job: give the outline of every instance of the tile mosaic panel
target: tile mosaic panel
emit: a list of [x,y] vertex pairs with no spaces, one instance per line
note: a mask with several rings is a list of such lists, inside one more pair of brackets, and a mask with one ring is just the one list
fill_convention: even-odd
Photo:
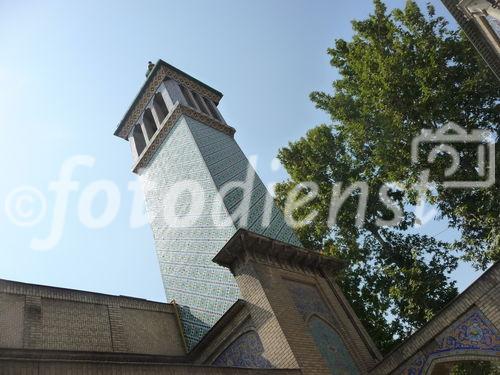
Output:
[[407,368],[403,369],[402,374],[407,375],[418,375],[425,374],[434,359],[445,357],[462,356],[466,355],[469,356],[489,357],[497,359],[500,357],[500,336],[498,330],[493,324],[478,308],[474,308],[449,327],[440,335],[436,338],[437,346],[429,353],[420,353]]
[[270,368],[272,367],[268,360],[263,357],[264,348],[257,333],[254,331],[250,331],[245,333],[235,340],[213,363],[214,366],[229,367],[256,368]]

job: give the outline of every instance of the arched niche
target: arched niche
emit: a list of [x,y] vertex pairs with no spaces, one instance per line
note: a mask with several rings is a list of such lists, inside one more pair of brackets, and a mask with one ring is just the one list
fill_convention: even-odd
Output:
[[435,369],[442,368],[444,363],[460,362],[465,360],[470,361],[494,361],[500,359],[500,336],[496,327],[484,314],[479,308],[474,307],[446,329],[440,335],[435,338],[434,345],[431,350],[422,351],[411,360],[409,364],[402,369],[401,373],[405,375],[429,375],[434,373]]
[[325,360],[332,374],[339,375],[356,375],[360,373],[350,353],[341,336],[333,326],[319,315],[314,314],[309,317],[307,323],[314,340],[321,354]]

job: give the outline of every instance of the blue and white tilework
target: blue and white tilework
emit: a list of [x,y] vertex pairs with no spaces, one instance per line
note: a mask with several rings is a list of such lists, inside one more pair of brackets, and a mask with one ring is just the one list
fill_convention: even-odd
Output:
[[[224,183],[245,179],[249,163],[233,138],[186,116],[181,116],[149,163],[140,173],[146,200],[146,206],[153,233],[167,300],[174,300],[179,304],[188,348],[192,348],[234,303],[239,297],[239,290],[230,271],[213,263],[213,258],[242,225],[230,216],[238,207],[243,198],[242,189],[232,190],[222,199],[218,193]],[[268,225],[261,226],[264,202],[273,200],[257,175],[251,193],[247,229],[296,245],[301,245],[293,232],[286,224],[280,210],[273,206]],[[174,185],[186,180],[195,181],[204,191],[193,196],[186,192],[179,195],[175,202],[175,211],[179,216],[190,213],[191,203],[202,196],[204,203],[202,212],[195,222],[183,227],[171,227],[166,212],[168,192]]]
[[227,348],[224,351],[213,363],[214,366],[225,367],[259,368],[270,368],[272,367],[269,361],[263,357],[264,348],[257,333],[254,331],[250,331],[245,333],[238,338]]
[[436,338],[437,345],[428,353],[422,353],[416,356],[410,365],[401,372],[403,375],[420,375],[425,374],[433,361],[441,358],[448,357],[450,358],[471,355],[485,358],[489,357],[496,361],[500,356],[500,336],[498,331],[494,324],[477,308],[473,308],[459,319]]

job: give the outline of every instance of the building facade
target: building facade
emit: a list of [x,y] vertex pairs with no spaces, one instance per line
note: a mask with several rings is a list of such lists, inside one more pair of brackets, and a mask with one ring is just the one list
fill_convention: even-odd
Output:
[[130,142],[134,161],[132,170],[141,178],[166,294],[173,302],[164,304],[139,299],[33,285],[0,280],[0,374],[58,375],[67,374],[273,374],[444,374],[448,363],[472,359],[498,360],[500,355],[500,263],[495,265],[424,327],[385,357],[381,355],[336,283],[336,277],[346,264],[340,261],[303,248],[234,139],[234,129],[225,122],[217,107],[222,94],[161,60],[149,71],[146,81],[116,130],[116,135]]
[[500,80],[500,0],[442,0],[443,3],[458,23],[473,45],[497,78]]

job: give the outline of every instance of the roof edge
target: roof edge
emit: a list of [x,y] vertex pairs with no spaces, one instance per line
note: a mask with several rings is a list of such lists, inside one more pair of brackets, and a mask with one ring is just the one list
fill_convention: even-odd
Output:
[[233,272],[236,264],[240,261],[249,258],[275,264],[282,268],[286,268],[287,266],[296,267],[313,271],[330,272],[335,274],[346,268],[347,262],[340,259],[324,255],[316,251],[310,250],[290,244],[268,237],[259,234],[246,229],[240,228],[213,259],[213,262],[221,266],[228,268]]
[[[142,298],[122,295],[109,294],[98,292],[89,291],[55,286],[38,284],[29,283],[4,279],[0,279],[0,293],[22,294],[28,291],[32,293],[37,289],[42,290],[53,290],[53,291],[91,295],[107,298],[116,298],[139,302],[163,305],[173,305],[170,303],[162,302],[150,300]],[[24,292],[20,290],[16,290],[16,287],[24,290]]]

